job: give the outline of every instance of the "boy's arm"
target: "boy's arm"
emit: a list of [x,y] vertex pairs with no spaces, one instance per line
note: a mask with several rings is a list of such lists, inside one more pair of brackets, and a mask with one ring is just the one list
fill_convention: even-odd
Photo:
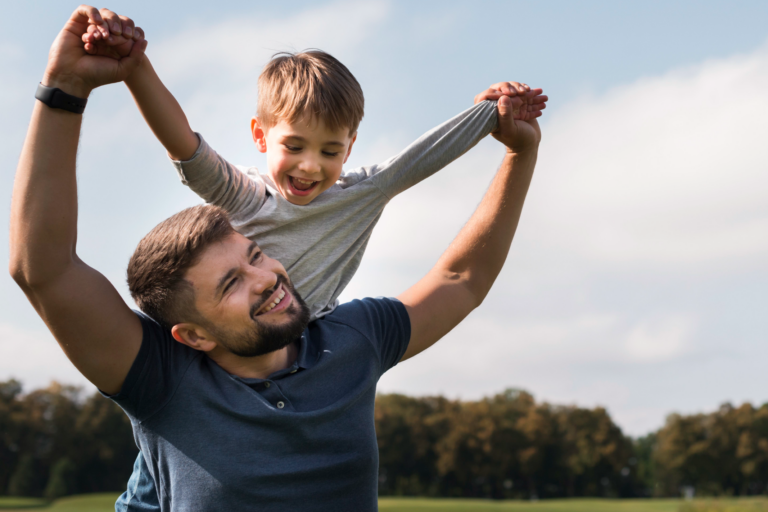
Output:
[[[144,60],[125,82],[132,94],[140,111],[156,136],[165,147],[184,184],[188,186],[206,202],[220,207],[229,213],[232,220],[252,218],[263,205],[266,195],[265,184],[257,172],[244,173],[216,153],[190,128],[187,118],[177,101],[164,85],[145,56]],[[87,53],[115,58],[123,57],[132,49],[131,34],[126,34],[126,29],[133,29],[132,21],[107,9],[101,9],[98,13],[118,30],[122,22],[122,34],[113,29],[107,40],[102,36],[98,26],[92,24],[82,39]],[[142,38],[143,34],[139,29],[135,29]]]
[[474,146],[487,135],[497,129],[497,108],[494,102],[485,100],[496,100],[502,96],[510,96],[514,119],[528,119],[540,116],[547,100],[546,96],[541,95],[541,89],[530,89],[527,85],[514,82],[501,82],[476,96],[474,106],[426,133],[400,153],[381,164],[348,173],[342,178],[348,180],[348,186],[357,181],[371,177],[387,197],[392,197],[425,179],[452,162]]
[[191,128],[185,114],[176,99],[164,85],[157,74],[146,56],[140,65],[125,81],[139,109],[150,128],[173,160],[180,161],[189,160],[195,153],[200,143],[198,137]]
[[[170,157],[175,160],[186,160],[192,157],[199,145],[199,140],[190,127],[187,119],[180,105],[158,77],[146,55],[139,66],[125,81],[141,113],[155,135],[166,149]],[[111,28],[107,37],[97,24],[90,24],[82,39],[85,51],[91,55],[109,57],[119,59],[128,55],[135,41],[144,36],[143,31],[135,26],[131,19],[117,14],[103,7],[99,12],[104,22]]]

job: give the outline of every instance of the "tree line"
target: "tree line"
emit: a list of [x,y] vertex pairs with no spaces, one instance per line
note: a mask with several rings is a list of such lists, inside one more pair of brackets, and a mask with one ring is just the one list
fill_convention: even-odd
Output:
[[[508,498],[526,499],[587,496],[624,497],[679,496],[683,489],[695,490],[697,495],[751,495],[768,493],[768,403],[758,408],[748,404],[736,407],[726,404],[710,414],[685,415],[671,414],[662,429],[641,438],[626,437],[604,408],[585,408],[538,403],[525,391],[511,390],[477,401],[450,400],[443,397],[413,397],[396,394],[382,394],[377,397],[375,417],[380,456],[379,487],[381,495]],[[86,397],[80,388],[53,384],[45,389],[24,393],[18,380],[0,382],[0,494],[54,498],[72,493],[124,491],[137,452],[128,418],[116,404],[96,393]]]

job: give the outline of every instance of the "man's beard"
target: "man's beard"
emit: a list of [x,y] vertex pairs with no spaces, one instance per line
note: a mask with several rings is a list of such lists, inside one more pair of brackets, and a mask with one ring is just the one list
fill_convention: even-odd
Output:
[[[272,289],[262,294],[262,300],[251,308],[251,317],[253,324],[250,328],[237,332],[211,325],[207,327],[219,344],[235,355],[242,357],[256,357],[280,350],[299,338],[308,324],[310,316],[309,309],[304,301],[288,280],[283,275],[278,275],[278,281]],[[259,321],[259,316],[254,316],[256,312],[281,284],[292,295],[293,301],[282,313],[290,315],[290,319],[286,323],[278,325],[267,324]]]

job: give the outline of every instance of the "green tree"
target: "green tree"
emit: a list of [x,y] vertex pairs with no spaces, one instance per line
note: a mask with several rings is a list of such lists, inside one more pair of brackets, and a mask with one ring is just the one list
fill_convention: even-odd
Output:
[[76,490],[75,486],[76,480],[76,466],[71,460],[65,457],[57,461],[52,467],[51,472],[44,494],[47,499],[51,501],[63,496],[74,494]]
[[38,479],[36,475],[34,458],[29,454],[23,454],[20,458],[10,479],[8,487],[8,494],[12,496],[31,496],[36,495]]

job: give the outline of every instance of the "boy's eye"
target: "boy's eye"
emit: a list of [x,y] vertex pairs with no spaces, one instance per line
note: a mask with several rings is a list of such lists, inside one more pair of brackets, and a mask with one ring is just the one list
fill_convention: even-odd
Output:
[[339,155],[341,153],[339,152],[330,152],[324,151],[323,154],[330,157],[335,157]]
[[295,151],[300,151],[301,149],[300,147],[292,146],[285,144],[285,148],[290,151],[297,152]]

